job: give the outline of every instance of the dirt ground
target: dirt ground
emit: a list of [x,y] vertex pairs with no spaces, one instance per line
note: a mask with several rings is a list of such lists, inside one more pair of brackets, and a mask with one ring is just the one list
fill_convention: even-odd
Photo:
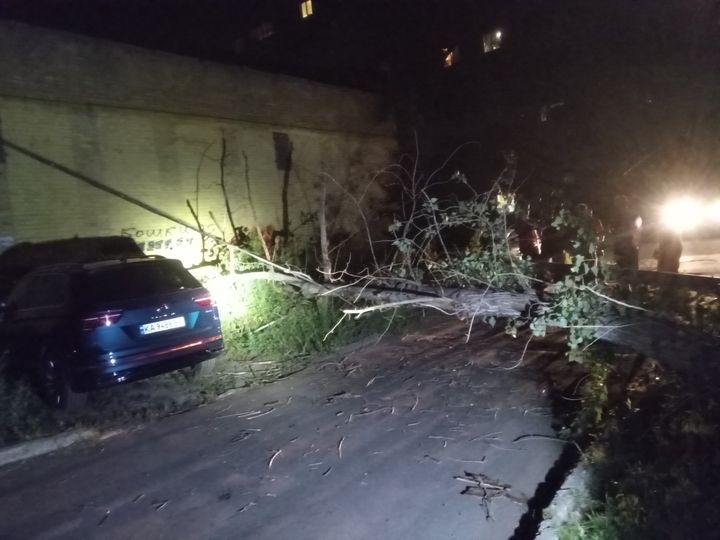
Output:
[[206,539],[504,539],[513,537],[531,499],[565,446],[554,438],[551,385],[569,386],[577,375],[562,356],[559,343],[551,339],[527,343],[495,331],[476,330],[466,345],[466,327],[459,323],[446,323],[399,338],[385,338],[382,342],[350,354],[311,363],[304,371],[263,387],[239,390],[203,408],[163,419],[93,445],[76,447],[0,469],[0,538]]

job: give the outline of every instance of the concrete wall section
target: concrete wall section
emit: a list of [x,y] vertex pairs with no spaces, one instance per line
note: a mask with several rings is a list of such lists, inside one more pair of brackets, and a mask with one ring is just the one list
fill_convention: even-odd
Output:
[[[342,188],[331,181],[330,191],[360,190],[376,170],[391,162],[396,145],[390,123],[385,119],[373,120],[377,102],[366,94],[125,47],[0,22],[0,125],[3,138],[190,223],[194,221],[185,201],[199,207],[200,220],[210,231],[230,237],[231,231],[219,183],[222,140],[226,142],[225,178],[236,225],[283,227],[283,186],[287,176],[277,158],[284,141],[292,145],[292,167],[287,178],[287,198],[291,230],[299,225],[304,213],[316,211],[321,171],[329,172]],[[65,237],[125,234],[138,240],[147,252],[179,257],[189,264],[200,259],[198,234],[0,144],[0,250],[12,242],[45,240]],[[17,47],[23,36],[30,47],[16,58],[8,52],[8,46]]]
[[[219,183],[222,137],[226,142],[225,179],[236,225],[272,225],[276,230],[282,227],[282,188],[285,171],[277,169],[273,127],[167,114],[0,98],[0,116],[5,134],[11,141],[186,221],[194,222],[186,201],[199,205],[199,216],[204,226],[216,233],[230,235],[229,222]],[[6,193],[0,211],[1,222],[13,224],[0,233],[17,241],[35,241],[74,236],[126,234],[145,244],[147,252],[178,256],[190,261],[197,253],[198,236],[167,220],[8,148],[2,177]],[[315,211],[318,202],[317,185],[323,167],[342,183],[363,182],[373,170],[390,161],[392,148],[386,139],[315,133],[289,128],[286,132],[293,146],[293,165],[289,177],[288,205],[292,229],[300,223],[301,213]],[[249,184],[245,172],[245,155],[247,159]]]
[[0,91],[4,95],[86,104],[93,104],[239,120],[334,131],[388,135],[394,130],[382,111],[382,104],[372,94],[249,69],[147,50],[137,47],[102,41],[62,32],[37,29],[22,24],[2,21],[0,27]]

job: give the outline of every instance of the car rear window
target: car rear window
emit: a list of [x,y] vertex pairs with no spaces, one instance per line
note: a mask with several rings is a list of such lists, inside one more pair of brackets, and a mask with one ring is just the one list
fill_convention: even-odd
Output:
[[94,303],[98,303],[120,301],[203,287],[178,261],[163,260],[133,263],[94,269],[88,273],[87,282],[83,285],[87,301]]

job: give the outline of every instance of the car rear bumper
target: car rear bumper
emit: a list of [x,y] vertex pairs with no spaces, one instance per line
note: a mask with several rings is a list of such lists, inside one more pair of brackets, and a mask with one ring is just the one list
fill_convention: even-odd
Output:
[[70,383],[73,391],[84,392],[100,388],[142,379],[194,365],[204,360],[217,356],[224,348],[223,335],[217,335],[208,337],[197,338],[170,346],[125,356],[116,365],[106,354],[98,358],[90,359],[79,369],[70,371]]

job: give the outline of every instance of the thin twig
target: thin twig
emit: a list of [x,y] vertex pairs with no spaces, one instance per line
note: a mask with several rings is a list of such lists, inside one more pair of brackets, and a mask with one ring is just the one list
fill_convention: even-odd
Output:
[[527,351],[530,343],[534,336],[535,335],[531,334],[527,341],[525,345],[520,358],[516,364],[512,366],[507,368],[505,367],[501,367],[501,369],[506,370],[511,370],[515,369],[521,365],[523,361]]
[[369,224],[359,200],[354,196],[341,184],[332,176],[326,172],[322,172],[321,175],[333,181],[355,204],[362,220],[363,221],[368,239],[368,245],[376,269],[380,267],[375,252]]
[[334,331],[343,321],[347,315],[346,313],[343,313],[342,317],[338,320],[332,328],[327,332],[323,338],[323,341],[326,341],[327,339]]
[[590,287],[585,287],[584,291],[585,290],[595,295],[608,301],[627,308],[641,311],[646,312],[650,311],[639,306],[632,305],[613,298],[597,291]]
[[389,320],[387,325],[383,332],[382,332],[378,338],[375,343],[375,345],[379,344],[380,342],[390,329],[392,324],[393,323],[398,310],[394,308],[392,315]]
[[465,343],[466,344],[468,343],[470,338],[475,318],[477,314],[478,310],[476,309],[473,313],[472,317],[470,321],[466,338]]
[[550,440],[558,442],[565,444],[573,444],[581,455],[584,456],[584,453],[577,442],[572,440],[563,439],[559,437],[539,434],[527,434],[516,438],[511,442],[516,443],[525,440],[536,440],[534,439]]
[[342,459],[342,446],[345,439],[345,436],[342,436],[340,440],[337,447],[338,457],[341,461]]
[[415,394],[415,398],[414,403],[410,410],[411,412],[415,410],[419,402],[419,398],[418,394]]
[[281,448],[280,450],[278,450],[273,454],[268,463],[268,469],[271,469],[274,462],[277,457],[281,454],[282,450]]
[[276,408],[272,407],[267,411],[263,412],[254,416],[246,417],[247,420],[253,420],[255,419],[266,415],[272,413],[275,409]]

